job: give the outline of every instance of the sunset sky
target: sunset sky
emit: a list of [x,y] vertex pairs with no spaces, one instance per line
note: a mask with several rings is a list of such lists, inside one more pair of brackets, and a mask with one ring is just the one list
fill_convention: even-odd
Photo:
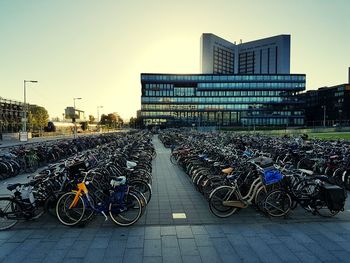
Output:
[[88,114],[97,115],[97,105],[103,105],[102,113],[118,112],[124,119],[134,116],[140,107],[140,73],[199,73],[200,34],[205,33],[213,33],[230,41],[248,41],[280,34],[291,34],[291,73],[305,73],[307,77],[307,89],[315,89],[322,86],[333,85],[347,82],[347,69],[350,65],[350,1],[346,0],[254,0],[215,0],[178,0],[174,1],[160,0],[132,0],[128,1],[114,0],[0,0],[0,97],[23,101],[23,79],[39,80],[39,84],[28,84],[27,100],[31,103],[43,106],[49,111],[50,117],[61,117],[65,107],[73,105],[73,97],[83,97],[76,105]]

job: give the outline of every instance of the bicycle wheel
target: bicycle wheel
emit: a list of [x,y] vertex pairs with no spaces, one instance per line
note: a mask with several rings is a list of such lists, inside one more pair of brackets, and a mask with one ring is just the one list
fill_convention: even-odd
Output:
[[259,210],[263,211],[264,208],[263,205],[264,202],[263,202],[266,196],[266,191],[264,187],[262,185],[257,191],[255,196],[254,201],[255,204]]
[[141,205],[142,209],[140,218],[144,213],[145,213],[147,205],[148,204],[145,196],[139,191],[135,189],[130,189],[130,192],[134,194],[139,198]]
[[267,214],[273,217],[281,217],[287,215],[288,213],[291,209],[292,204],[292,200],[289,194],[283,190],[277,189],[268,193],[266,196],[263,204],[264,210]]
[[0,198],[0,230],[5,230],[10,228],[17,224],[18,220],[17,219],[18,209],[21,207],[12,198],[2,197],[4,198]]
[[172,154],[170,156],[170,160],[172,164],[176,165],[177,163],[176,157]]
[[71,208],[70,207],[76,195],[77,194],[73,192],[69,192],[61,196],[58,201],[56,207],[56,213],[57,217],[62,224],[68,226],[72,226],[76,225],[83,219],[85,211],[85,205],[84,201],[80,195],[78,198],[78,200],[75,206]]
[[126,196],[124,200],[124,204],[118,203],[110,203],[109,208],[109,214],[113,221],[117,224],[121,226],[129,226],[137,222],[141,215],[142,211],[142,206],[140,201],[138,197],[134,194],[130,192],[126,195]]
[[234,213],[239,210],[239,208],[231,206],[227,206],[223,204],[223,201],[235,201],[239,200],[236,193],[235,193],[233,188],[228,186],[224,186],[222,187],[216,188],[211,194],[209,200],[209,207],[211,212],[216,216],[222,218],[228,217],[232,215]]
[[133,181],[129,181],[129,185],[133,187],[138,191],[141,192],[146,199],[147,205],[150,201],[152,196],[152,189],[150,185],[146,182],[141,180],[131,180]]

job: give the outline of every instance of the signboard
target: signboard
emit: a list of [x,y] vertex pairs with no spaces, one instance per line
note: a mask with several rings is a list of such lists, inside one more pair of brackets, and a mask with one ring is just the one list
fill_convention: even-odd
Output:
[[28,132],[19,132],[19,140],[22,142],[27,142],[28,140]]

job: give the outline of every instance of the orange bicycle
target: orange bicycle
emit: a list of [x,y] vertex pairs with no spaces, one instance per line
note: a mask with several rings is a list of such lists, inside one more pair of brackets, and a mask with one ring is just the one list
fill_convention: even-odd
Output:
[[77,184],[77,190],[66,193],[59,198],[56,207],[56,213],[59,221],[66,226],[74,226],[87,221],[96,213],[103,214],[107,221],[107,212],[115,223],[121,226],[129,226],[137,222],[142,213],[142,202],[136,193],[132,192],[126,182],[126,178],[123,176],[112,178],[110,183],[111,187],[108,194],[96,195],[90,193],[88,187],[90,182],[86,180],[88,173],[87,171],[82,182]]

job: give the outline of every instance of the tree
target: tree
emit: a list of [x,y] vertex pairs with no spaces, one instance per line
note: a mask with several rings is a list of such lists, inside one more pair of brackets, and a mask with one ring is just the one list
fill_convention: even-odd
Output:
[[39,130],[39,134],[43,129],[46,125],[47,125],[49,116],[47,110],[43,107],[35,105],[30,105],[29,108],[28,117],[28,121],[31,128],[32,126],[32,130]]
[[108,115],[102,114],[101,119],[100,121],[102,125],[105,125],[110,128],[119,128],[123,125],[123,121],[120,116],[116,113],[109,113]]
[[90,124],[94,123],[95,119],[96,118],[92,115],[89,115],[89,124]]

